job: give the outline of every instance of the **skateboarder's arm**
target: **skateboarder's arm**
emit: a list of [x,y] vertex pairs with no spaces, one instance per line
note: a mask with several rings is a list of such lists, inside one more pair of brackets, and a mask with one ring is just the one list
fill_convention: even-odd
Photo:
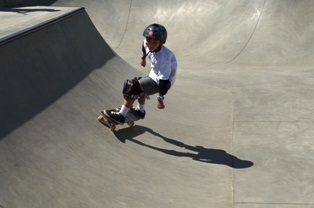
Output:
[[144,42],[142,45],[142,51],[143,55],[142,58],[145,57],[146,53],[145,47],[144,46]]
[[142,50],[143,54],[141,58],[141,66],[145,67],[146,65],[146,55],[147,57],[144,45],[144,42],[142,45]]
[[173,56],[171,58],[171,73],[169,79],[171,83],[171,86],[173,86],[176,78],[177,70],[177,63],[175,55],[173,53]]

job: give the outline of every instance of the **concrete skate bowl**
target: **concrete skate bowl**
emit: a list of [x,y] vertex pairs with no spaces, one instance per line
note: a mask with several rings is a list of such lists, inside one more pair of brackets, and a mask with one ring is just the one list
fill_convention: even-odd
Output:
[[[0,206],[7,207],[172,207],[243,207],[258,204],[312,204],[311,191],[299,185],[310,181],[295,177],[287,183],[280,172],[291,172],[284,160],[273,159],[280,153],[288,158],[292,150],[299,157],[290,159],[299,164],[298,158],[304,155],[290,143],[277,142],[285,137],[290,139],[302,128],[303,145],[311,143],[309,136],[313,129],[310,124],[313,120],[313,65],[314,1],[268,1],[264,0],[218,1],[74,1],[21,1],[9,6],[19,6],[11,11],[25,16],[37,13],[49,13],[46,8],[58,11],[68,7],[80,7],[65,15],[28,32],[2,42],[0,47],[1,77],[1,129],[0,134],[1,178]],[[154,96],[146,105],[147,117],[132,128],[119,125],[117,132],[111,132],[95,120],[101,109],[119,107],[122,103],[121,86],[125,79],[148,74],[149,68],[139,67],[143,27],[153,22],[161,23],[167,28],[169,36],[166,45],[176,53],[179,66],[176,84],[166,98],[166,110],[157,110]],[[310,160],[301,162],[308,167],[313,167]],[[303,175],[312,172],[308,169],[300,168]],[[293,202],[289,194],[299,196]],[[264,177],[266,171],[273,173],[270,177]],[[291,192],[277,195],[283,189]],[[280,168],[279,172],[272,171],[275,166]],[[275,187],[275,181],[284,185]],[[44,9],[35,5],[49,6]]]

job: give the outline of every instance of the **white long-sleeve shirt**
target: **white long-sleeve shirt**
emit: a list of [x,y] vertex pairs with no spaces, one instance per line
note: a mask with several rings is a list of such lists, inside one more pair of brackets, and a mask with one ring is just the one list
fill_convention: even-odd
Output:
[[[156,52],[150,52],[147,56],[151,63],[151,72],[150,70],[149,77],[150,77],[158,84],[159,84],[159,80],[168,80],[171,82],[171,86],[173,86],[175,82],[177,70],[177,63],[176,58],[173,52],[163,45],[162,45],[160,51]],[[146,44],[146,39],[144,39],[144,46],[146,53],[149,53],[149,49]]]

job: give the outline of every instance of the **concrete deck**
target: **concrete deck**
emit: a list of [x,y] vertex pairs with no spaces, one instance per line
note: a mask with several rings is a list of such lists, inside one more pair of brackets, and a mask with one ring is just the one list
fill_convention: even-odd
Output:
[[[226,1],[145,1],[141,0],[119,1],[88,1],[78,0],[68,1],[58,0],[51,6],[7,8],[0,12],[0,98],[0,208],[35,207],[90,207],[94,208],[113,207],[158,207],[277,208],[303,208],[314,207],[314,121],[314,1],[285,0],[281,1],[254,0]],[[154,96],[146,105],[147,112],[146,119],[138,122],[133,128],[118,126],[116,132],[111,132],[97,121],[98,112],[103,109],[122,106],[121,86],[125,79],[147,74],[150,67],[143,68],[139,66],[143,28],[153,22],[161,23],[167,28],[169,36],[166,45],[176,53],[179,65],[179,69],[176,83],[165,100],[166,109],[157,110]]]

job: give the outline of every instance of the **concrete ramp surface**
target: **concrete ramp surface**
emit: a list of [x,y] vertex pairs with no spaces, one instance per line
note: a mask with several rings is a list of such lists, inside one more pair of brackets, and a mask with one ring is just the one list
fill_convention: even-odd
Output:
[[[0,2],[0,162],[0,208],[35,207],[90,207],[95,208],[146,207],[293,208],[314,207],[314,142],[313,138],[314,98],[314,0],[287,0],[277,1],[263,0],[151,1],[135,0],[125,1],[85,1],[81,0],[63,1],[18,0]],[[123,99],[121,92],[123,82],[127,79],[148,74],[149,67],[140,67],[142,36],[143,29],[152,22],[162,23],[168,30],[167,46],[176,54],[179,66],[176,83],[166,97],[164,110],[157,109],[154,95],[146,104],[146,118],[136,123],[134,127],[120,126],[113,132],[98,122],[97,118],[101,110],[121,106]]]

